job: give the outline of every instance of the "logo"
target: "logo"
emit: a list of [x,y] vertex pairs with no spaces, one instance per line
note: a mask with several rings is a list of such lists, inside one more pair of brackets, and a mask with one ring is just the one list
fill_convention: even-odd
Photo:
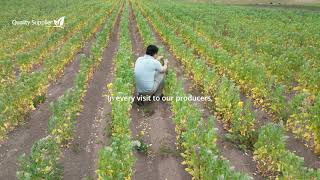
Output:
[[21,25],[28,26],[40,26],[53,27],[64,28],[65,15],[56,20],[46,20],[48,19],[42,20],[12,20],[12,25],[17,26],[23,26]]
[[63,28],[64,22],[64,20],[65,16],[62,17],[57,20],[54,20],[54,27],[58,27]]

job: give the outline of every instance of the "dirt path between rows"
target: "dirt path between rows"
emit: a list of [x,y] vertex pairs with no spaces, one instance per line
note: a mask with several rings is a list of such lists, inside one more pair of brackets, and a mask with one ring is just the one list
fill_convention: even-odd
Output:
[[[144,133],[143,140],[146,144],[151,145],[148,149],[150,151],[146,154],[141,152],[135,152],[136,160],[134,168],[134,173],[132,177],[133,180],[139,180],[143,179],[152,180],[166,180],[186,180],[191,179],[190,175],[183,169],[185,168],[181,163],[183,160],[180,153],[177,149],[175,127],[170,117],[172,117],[169,104],[161,102],[155,102],[151,103],[146,103],[144,107],[138,107],[135,102],[132,107],[131,114],[132,121],[131,126],[132,135],[136,140],[142,130]],[[135,61],[138,56],[144,55],[144,50],[142,38],[139,36],[136,22],[132,14],[132,10],[130,7],[130,33],[131,31],[133,49],[135,56]]]
[[18,158],[24,153],[29,155],[31,148],[35,141],[43,137],[47,134],[48,121],[52,113],[50,110],[50,103],[56,101],[65,91],[73,86],[75,77],[78,72],[80,63],[80,56],[82,53],[89,57],[90,53],[90,49],[91,45],[95,40],[95,34],[100,31],[104,23],[103,23],[88,40],[85,44],[83,48],[77,53],[72,61],[65,67],[64,74],[55,82],[50,85],[46,93],[46,100],[36,108],[36,110],[30,112],[24,123],[9,133],[6,140],[0,144],[0,179],[16,179],[16,172],[18,169]]
[[315,169],[319,169],[320,167],[320,157],[315,154],[311,148],[307,148],[303,141],[294,137],[294,136],[291,132],[287,132],[284,134],[288,137],[286,140],[286,149],[287,149],[296,154],[296,155],[304,158],[304,162],[306,167]]
[[115,26],[113,28],[108,45],[104,51],[101,64],[96,68],[92,78],[89,82],[87,93],[83,100],[83,109],[78,117],[76,126],[74,139],[71,143],[70,147],[63,152],[63,156],[60,161],[64,168],[63,179],[70,180],[92,179],[96,176],[95,173],[98,156],[98,151],[106,139],[104,132],[103,132],[106,125],[105,116],[111,112],[111,105],[104,100],[103,94],[106,90],[106,84],[112,82],[113,75],[112,70],[113,65],[111,61],[117,50],[119,42],[119,27],[120,15],[118,15]]
[[[249,152],[245,153],[239,149],[236,145],[226,140],[224,137],[227,132],[223,129],[223,125],[220,121],[216,121],[215,125],[218,129],[217,133],[218,135],[218,139],[217,144],[222,156],[228,160],[229,160],[231,166],[235,167],[235,170],[240,171],[246,173],[251,176],[255,179],[263,179],[257,171],[255,162],[253,160],[253,155]],[[149,21],[148,23],[153,31],[158,42],[164,45],[165,53],[168,57],[169,63],[169,67],[175,70],[177,74],[178,81],[183,80],[184,82],[184,86],[185,92],[190,94],[193,96],[201,96],[202,94],[197,90],[193,84],[191,79],[185,77],[183,69],[183,65],[179,63],[179,61],[175,58],[173,54],[168,47],[168,46],[162,39],[158,32],[153,27]],[[213,114],[208,108],[204,102],[193,102],[194,105],[202,112],[204,120],[208,119]],[[266,118],[264,114],[260,114],[261,118]]]

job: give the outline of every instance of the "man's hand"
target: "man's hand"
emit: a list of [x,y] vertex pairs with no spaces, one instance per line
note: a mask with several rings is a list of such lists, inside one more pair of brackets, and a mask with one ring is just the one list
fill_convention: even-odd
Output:
[[159,56],[158,55],[157,60],[161,61],[159,60],[163,59],[163,56]]
[[162,71],[163,72],[167,72],[168,66],[168,60],[166,59],[164,59],[164,65]]
[[165,71],[167,74],[168,70],[168,59],[164,59],[164,65],[166,70]]

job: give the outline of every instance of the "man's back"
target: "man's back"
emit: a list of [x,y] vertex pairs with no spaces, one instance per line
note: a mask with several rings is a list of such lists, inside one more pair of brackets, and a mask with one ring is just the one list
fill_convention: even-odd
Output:
[[135,64],[135,76],[136,82],[137,92],[140,93],[148,92],[152,90],[154,85],[155,75],[156,71],[161,71],[161,67],[162,67],[161,63],[149,55],[144,55],[146,56],[140,57],[138,58]]

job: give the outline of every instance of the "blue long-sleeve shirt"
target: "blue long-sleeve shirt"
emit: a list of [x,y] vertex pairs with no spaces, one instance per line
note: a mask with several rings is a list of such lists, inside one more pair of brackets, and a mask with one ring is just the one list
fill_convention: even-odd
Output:
[[136,87],[138,93],[146,93],[152,91],[154,85],[155,75],[157,71],[160,72],[161,72],[162,68],[162,66],[160,62],[153,57],[149,55],[145,55],[143,56],[138,58],[135,64],[135,68],[134,71],[135,75]]

